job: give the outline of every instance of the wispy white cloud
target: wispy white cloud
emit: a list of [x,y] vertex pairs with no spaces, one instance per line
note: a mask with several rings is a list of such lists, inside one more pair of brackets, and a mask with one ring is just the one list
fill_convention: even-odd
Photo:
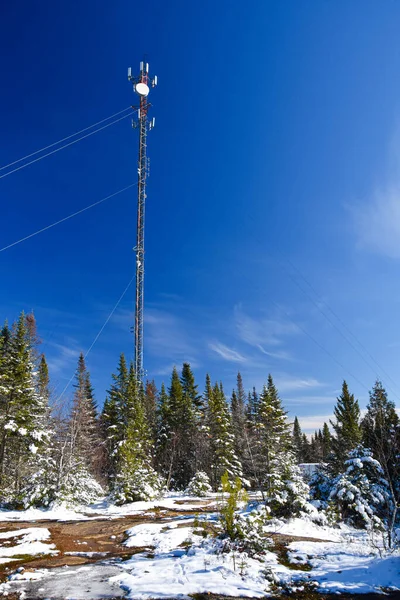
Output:
[[[299,334],[301,331],[293,322],[279,318],[273,318],[262,317],[257,319],[246,314],[240,305],[234,307],[234,320],[237,333],[240,339],[247,344],[256,348],[263,353],[267,355],[282,359],[291,359],[290,353],[280,350],[276,350],[276,347],[283,345],[286,337]],[[273,348],[272,352],[269,347]]]
[[68,338],[64,344],[49,341],[48,345],[49,349],[47,353],[47,360],[50,372],[53,375],[58,375],[60,374],[66,377],[70,371],[77,363],[80,352],[82,351],[76,340],[72,338]]
[[400,129],[399,124],[389,149],[387,174],[382,177],[380,182],[366,199],[350,207],[354,222],[359,247],[396,259],[400,258]]
[[279,392],[287,392],[299,390],[311,390],[323,386],[324,384],[314,378],[297,378],[281,374],[283,375],[277,375],[274,379]]
[[246,357],[241,354],[234,349],[230,348],[223,344],[218,342],[208,344],[210,345],[208,347],[220,356],[227,361],[234,362],[243,363],[247,361]]
[[366,202],[358,205],[352,209],[359,246],[392,258],[400,258],[400,181],[392,183],[381,189],[377,189],[370,199]]
[[199,364],[198,359],[198,344],[196,336],[190,334],[190,328],[185,320],[170,312],[152,308],[148,308],[145,314],[145,341],[147,350],[154,356],[178,362],[189,361],[193,367]]
[[289,406],[293,406],[300,405],[298,406],[317,405],[325,406],[328,404],[333,404],[336,400],[335,393],[330,395],[320,395],[306,396],[302,395],[289,398],[285,397],[284,404]]

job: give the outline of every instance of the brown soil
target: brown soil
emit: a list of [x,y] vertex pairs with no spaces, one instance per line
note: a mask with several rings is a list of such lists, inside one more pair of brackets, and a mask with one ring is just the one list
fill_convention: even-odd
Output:
[[[49,521],[23,522],[3,522],[0,526],[0,531],[14,531],[25,528],[40,527],[46,528],[50,531],[51,537],[50,542],[55,544],[58,554],[53,556],[31,557],[25,557],[20,560],[0,566],[0,579],[4,580],[5,576],[16,568],[22,566],[27,569],[46,568],[93,563],[105,558],[111,558],[116,557],[127,558],[138,552],[143,552],[143,548],[128,548],[122,544],[126,538],[126,530],[135,525],[149,521],[158,522],[164,522],[148,516],[145,518],[140,515],[109,520],[101,519],[97,520],[65,522]],[[93,556],[71,555],[71,553],[79,553],[83,552],[98,553]]]

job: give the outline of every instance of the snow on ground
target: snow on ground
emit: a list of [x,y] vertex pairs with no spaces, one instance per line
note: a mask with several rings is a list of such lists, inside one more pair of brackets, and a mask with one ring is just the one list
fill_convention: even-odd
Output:
[[[43,520],[68,521],[96,519],[100,516],[111,518],[117,518],[128,515],[142,514],[152,509],[188,511],[198,510],[216,501],[216,497],[204,498],[197,498],[176,494],[169,495],[162,499],[148,502],[142,501],[130,503],[120,506],[110,503],[105,497],[103,500],[88,506],[77,506],[73,508],[67,506],[63,504],[54,505],[46,509],[30,508],[26,510],[10,510],[0,509],[0,521],[38,521]],[[186,504],[179,504],[184,501]]]
[[[266,569],[272,572],[274,580],[285,586],[301,585],[303,581],[315,581],[320,592],[348,592],[357,593],[378,592],[384,587],[400,589],[399,557],[378,558],[376,549],[371,547],[366,531],[357,531],[348,527],[336,528],[317,525],[306,518],[287,521],[270,521],[265,530],[301,538],[313,538],[317,541],[294,541],[289,546],[288,558],[297,568],[291,569],[279,563],[278,558],[271,548],[260,561],[239,553],[231,554],[216,552],[219,543],[209,538],[205,540],[194,534],[191,527],[177,527],[177,523],[172,523],[167,527],[162,524],[143,524],[132,527],[128,532],[129,537],[126,543],[127,547],[149,547],[152,551],[135,555],[121,566],[124,572],[112,578],[128,593],[128,597],[146,600],[153,597],[164,598],[206,592],[235,596],[260,597],[268,593],[271,585],[266,577]],[[298,570],[300,565],[307,565],[307,570]]]
[[378,558],[376,552],[369,544],[365,532],[355,535],[349,535],[339,543],[326,542],[292,542],[289,546],[289,560],[298,564],[308,563],[313,569],[307,574],[318,583],[319,592],[345,592],[362,593],[375,592],[382,588],[400,589],[399,555]]
[[50,554],[58,554],[54,544],[43,543],[50,538],[50,532],[44,528],[27,528],[19,530],[0,533],[0,555],[2,564],[15,560],[25,555]]
[[76,567],[64,567],[52,569],[39,569],[33,572],[27,572],[13,574],[9,582],[0,585],[0,595],[5,595],[17,591],[22,592],[21,596],[24,597],[24,593],[30,597],[64,600],[68,598],[76,600],[104,600],[104,598],[114,598],[124,596],[124,592],[118,584],[109,580],[119,571],[119,567],[109,564],[95,564]]
[[277,519],[273,519],[266,524],[263,529],[267,533],[278,533],[282,535],[305,537],[324,540],[339,541],[342,539],[344,533],[350,531],[349,527],[344,526],[340,528],[334,528],[317,524],[308,519],[295,518],[288,521]]
[[[342,592],[363,593],[379,591],[383,588],[400,589],[399,554],[379,558],[376,548],[372,548],[366,532],[343,526],[336,528],[316,523],[313,515],[288,521],[273,519],[263,527],[267,536],[274,533],[297,539],[288,545],[288,558],[294,568],[281,564],[273,546],[258,560],[245,554],[221,552],[221,542],[209,537],[204,538],[193,533],[193,515],[171,515],[168,522],[156,523],[152,520],[132,526],[127,532],[126,547],[141,552],[124,561],[97,553],[73,552],[67,553],[99,558],[99,562],[85,566],[17,572],[11,575],[9,581],[0,585],[0,594],[12,591],[24,591],[36,597],[90,599],[123,596],[145,600],[156,598],[186,597],[190,594],[205,592],[244,597],[262,597],[270,592],[271,580],[286,587],[301,586],[304,581],[315,582],[320,592]],[[198,499],[177,495],[171,495],[162,500],[151,502],[138,502],[120,507],[103,502],[71,511],[65,507],[54,507],[46,511],[0,512],[0,520],[14,520],[18,514],[18,520],[39,519],[72,520],[102,518],[116,518],[134,514],[144,514],[158,507],[162,510],[195,510],[216,501],[215,497],[207,499]],[[0,533],[0,563],[18,555],[55,552],[54,545],[47,543],[50,536],[48,529],[38,527]],[[215,514],[202,513],[201,520],[215,520]]]
[[[129,593],[128,597],[141,599],[156,598],[186,597],[190,594],[208,592],[234,596],[257,597],[264,596],[269,587],[263,572],[264,563],[238,554],[234,557],[223,553],[215,554],[215,542],[210,539],[203,540],[200,536],[194,535],[191,527],[177,527],[178,523],[171,523],[167,528],[161,524],[148,524],[132,527],[128,532],[129,538],[126,543],[127,547],[138,546],[151,546],[152,551],[136,555],[121,565],[122,573],[112,578],[112,582],[118,582],[121,587]],[[267,553],[267,561],[275,565],[278,570],[287,571],[285,567],[278,565],[276,554]]]

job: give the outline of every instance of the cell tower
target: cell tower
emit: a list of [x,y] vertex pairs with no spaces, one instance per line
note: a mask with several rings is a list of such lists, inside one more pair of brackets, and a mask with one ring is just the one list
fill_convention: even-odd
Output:
[[137,377],[142,380],[144,376],[143,359],[143,324],[144,302],[144,274],[145,270],[144,261],[145,252],[144,247],[145,213],[146,191],[146,180],[148,176],[147,139],[147,132],[155,127],[155,119],[148,120],[148,111],[151,105],[148,101],[149,89],[157,85],[157,76],[151,79],[149,75],[149,64],[143,60],[140,64],[140,75],[132,77],[132,69],[128,68],[128,80],[133,83],[133,88],[140,99],[140,104],[138,110],[138,119],[132,123],[134,128],[139,128],[138,187],[137,224],[137,237],[135,249],[136,255],[136,283],[134,329],[134,364]]

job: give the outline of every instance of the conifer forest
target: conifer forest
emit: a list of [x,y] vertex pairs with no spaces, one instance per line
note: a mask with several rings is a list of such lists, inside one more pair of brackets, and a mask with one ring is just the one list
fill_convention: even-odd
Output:
[[[395,406],[378,380],[373,386],[365,415],[361,416],[359,405],[344,380],[335,408],[333,420],[309,437],[303,431],[297,417],[290,421],[271,374],[267,376],[263,389],[246,390],[239,372],[235,389],[227,394],[221,381],[214,381],[207,375],[204,388],[197,383],[189,362],[173,370],[169,380],[158,389],[152,380],[142,384],[123,354],[118,359],[103,406],[99,411],[84,355],[78,357],[72,403],[61,403],[54,397],[45,356],[40,353],[40,343],[34,315],[22,313],[15,323],[5,323],[0,335],[0,490],[2,507],[10,508],[48,507],[55,503],[89,504],[106,495],[117,505],[155,499],[172,490],[200,495],[219,491],[225,476],[226,484],[238,482],[243,489],[260,492],[269,515],[288,518],[301,514],[311,501],[336,519],[360,528],[385,531],[387,546],[394,546],[400,496],[400,426]],[[308,475],[301,471],[305,463],[314,468]]]

